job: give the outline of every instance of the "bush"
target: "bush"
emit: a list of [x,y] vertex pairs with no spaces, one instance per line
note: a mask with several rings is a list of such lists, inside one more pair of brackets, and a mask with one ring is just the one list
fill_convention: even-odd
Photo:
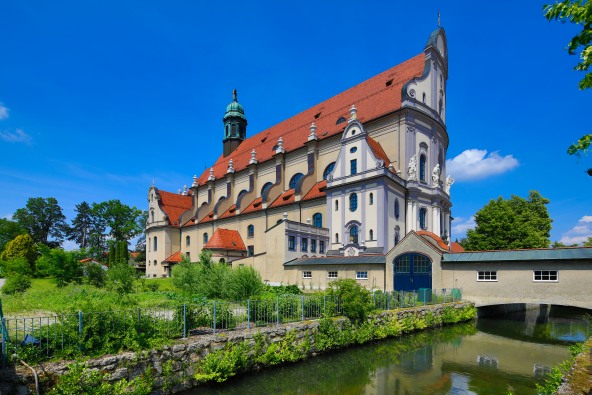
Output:
[[22,258],[17,258],[6,261],[1,261],[0,266],[2,269],[2,276],[9,277],[15,274],[19,274],[29,276],[32,274],[32,271],[27,260],[21,257]]
[[85,281],[88,284],[96,287],[101,288],[105,285],[107,276],[106,271],[100,266],[96,264],[88,264],[85,269],[86,274]]
[[360,285],[353,279],[344,279],[331,282],[327,291],[327,295],[332,297],[338,300],[344,315],[354,322],[358,323],[366,321],[368,314],[374,310],[374,305],[370,291],[367,290]]
[[264,291],[264,286],[259,273],[252,267],[248,266],[246,267],[239,267],[232,270],[228,279],[227,290],[229,299],[241,301],[259,296]]
[[107,271],[107,281],[109,289],[115,292],[117,292],[120,297],[128,294],[132,292],[135,279],[136,279],[136,272],[134,268],[130,266],[126,263],[124,264],[120,263],[110,267]]
[[6,282],[2,288],[2,293],[7,295],[19,293],[23,293],[24,292],[31,287],[31,279],[27,276],[22,274],[16,273],[7,278]]

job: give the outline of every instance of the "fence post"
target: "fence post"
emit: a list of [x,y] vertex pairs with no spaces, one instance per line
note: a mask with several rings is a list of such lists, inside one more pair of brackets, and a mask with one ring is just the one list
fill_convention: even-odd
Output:
[[248,299],[247,302],[247,324],[249,330],[250,328],[250,299]]
[[214,299],[213,304],[213,332],[216,333],[216,302]]
[[280,321],[279,314],[279,297],[277,297],[276,300],[276,322],[278,326]]
[[186,338],[187,336],[187,317],[186,304],[183,304],[183,338]]
[[2,319],[2,329],[1,327],[2,333],[2,351],[1,349],[2,355],[2,367],[3,369],[6,365],[6,345],[7,341],[6,326],[6,320],[3,316]]
[[323,295],[323,315],[327,314],[326,313],[326,295]]
[[304,321],[305,316],[304,311],[304,295],[302,295],[301,300],[301,321]]
[[83,320],[83,315],[82,311],[79,311],[79,340],[79,351],[82,351],[82,344],[81,339],[82,341]]

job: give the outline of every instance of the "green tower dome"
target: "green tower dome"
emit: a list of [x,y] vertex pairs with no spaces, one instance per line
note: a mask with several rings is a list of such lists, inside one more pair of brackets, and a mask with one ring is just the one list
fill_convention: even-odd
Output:
[[226,107],[226,111],[223,119],[225,120],[229,117],[236,117],[241,118],[246,120],[243,107],[237,100],[237,89],[233,90],[233,101]]

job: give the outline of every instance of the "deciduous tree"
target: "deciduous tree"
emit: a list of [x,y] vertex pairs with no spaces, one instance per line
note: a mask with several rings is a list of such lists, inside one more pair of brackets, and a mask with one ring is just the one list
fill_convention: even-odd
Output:
[[524,199],[513,195],[508,201],[500,197],[496,200],[492,200],[475,214],[476,228],[467,230],[467,237],[462,242],[462,246],[467,250],[501,250],[535,248],[547,248],[550,244],[551,219],[545,206],[550,202],[536,191],[530,191],[528,199]]
[[51,249],[42,245],[41,250],[42,254],[37,261],[37,265],[44,268],[54,279],[58,287],[62,287],[73,282],[79,283],[82,279],[83,273],[82,263],[80,261],[80,257],[78,253],[73,251],[66,251],[56,248]]
[[56,198],[39,198],[29,198],[25,208],[18,209],[13,216],[20,226],[23,227],[36,243],[42,243],[50,247],[56,247],[60,245],[63,240],[66,227],[65,218]]
[[0,218],[0,253],[3,251],[7,243],[15,238],[16,236],[26,234],[26,230],[20,226],[17,222],[2,218]]
[[30,235],[27,234],[23,235],[19,235],[9,242],[7,243],[6,247],[0,256],[0,259],[7,261],[13,260],[19,258],[25,258],[27,261],[31,269],[31,273],[33,273],[35,268],[35,264],[38,254],[38,248]]

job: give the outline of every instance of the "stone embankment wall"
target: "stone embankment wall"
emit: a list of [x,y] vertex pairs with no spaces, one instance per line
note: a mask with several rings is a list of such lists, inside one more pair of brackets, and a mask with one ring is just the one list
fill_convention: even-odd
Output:
[[[180,392],[199,385],[195,376],[202,360],[209,354],[225,349],[229,345],[247,344],[250,351],[262,340],[267,346],[283,341],[288,335],[298,344],[306,344],[304,358],[317,355],[319,348],[315,346],[315,335],[319,330],[319,321],[305,321],[269,327],[259,327],[248,330],[239,330],[207,335],[196,336],[176,341],[173,345],[152,350],[137,352],[127,352],[84,361],[87,368],[107,374],[106,379],[114,383],[123,379],[132,380],[148,371],[155,378],[152,387],[155,394]],[[382,312],[372,317],[376,326],[386,325],[396,320],[400,321],[421,319],[425,317],[436,318],[432,326],[442,325],[442,313],[447,309],[452,308],[459,311],[473,305],[465,302],[445,305],[434,305]],[[25,394],[34,390],[34,376],[30,370],[21,368],[0,375],[0,395],[14,393]],[[35,368],[41,377],[42,388],[49,389],[62,376],[68,372],[68,365],[73,361],[67,362],[45,362]],[[339,318],[334,320],[339,327],[348,323],[347,319]],[[250,370],[259,369],[262,365],[252,364]]]

